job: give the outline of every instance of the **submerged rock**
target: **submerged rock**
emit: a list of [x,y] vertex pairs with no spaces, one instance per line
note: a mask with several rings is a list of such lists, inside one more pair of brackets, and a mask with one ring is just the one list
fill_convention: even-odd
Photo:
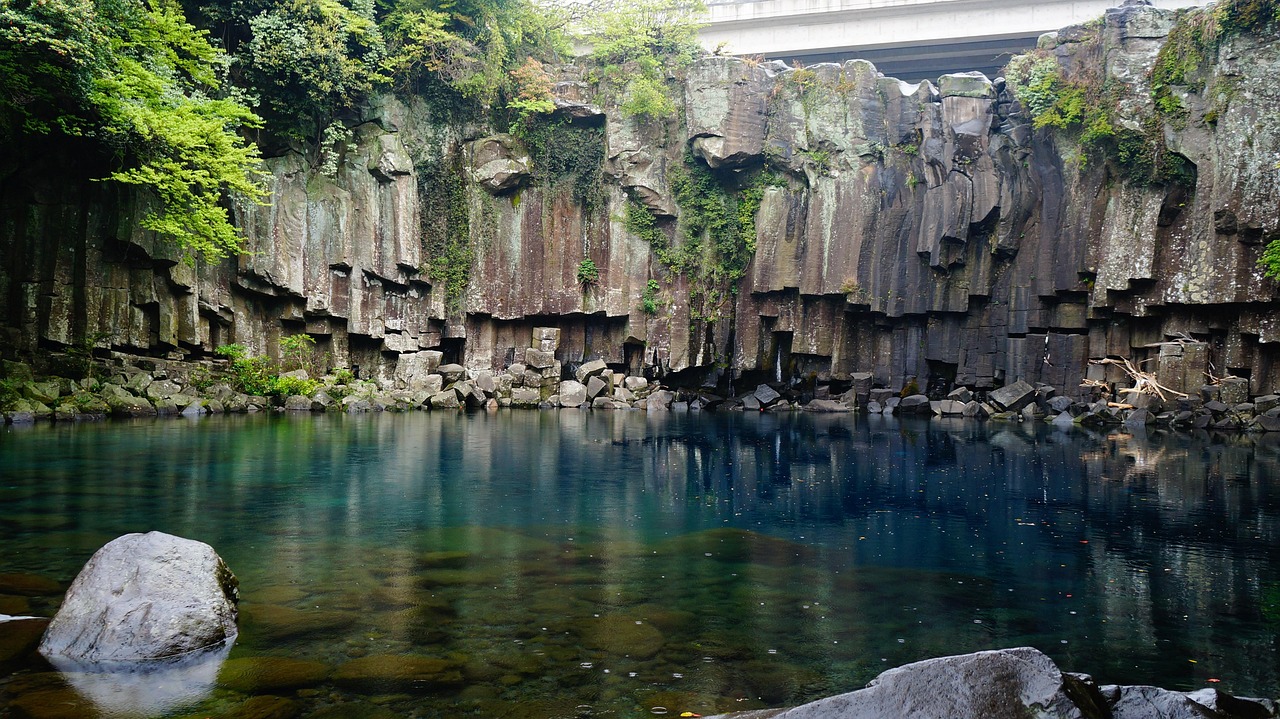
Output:
[[218,645],[236,637],[237,580],[221,558],[206,544],[158,532],[124,535],[99,549],[76,577],[41,643],[40,652],[48,657],[59,657],[81,662],[130,662],[167,658]]

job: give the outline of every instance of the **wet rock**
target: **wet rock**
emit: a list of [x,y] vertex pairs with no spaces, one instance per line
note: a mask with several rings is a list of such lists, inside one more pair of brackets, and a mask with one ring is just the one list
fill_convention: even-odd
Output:
[[444,386],[449,386],[466,378],[466,371],[462,366],[455,364],[440,365],[437,371],[442,378]]
[[541,394],[538,388],[534,387],[514,387],[512,390],[510,406],[518,408],[536,408],[542,401]]
[[985,719],[1022,719],[1031,715],[1053,717],[1057,719],[1085,719],[1085,715],[1070,698],[1089,691],[1078,679],[1064,675],[1047,656],[1032,648],[1017,648],[926,660],[889,670],[874,678],[865,689],[824,699],[788,710],[770,710],[732,715],[746,719],[773,717],[777,719],[919,719],[923,717],[981,717]]
[[1150,719],[1155,716],[1161,719],[1221,719],[1221,715],[1192,700],[1185,694],[1150,686],[1116,686],[1111,685],[1101,687],[1101,692],[1107,699],[1112,711],[1112,719]]
[[603,380],[600,376],[593,376],[588,379],[586,386],[586,396],[593,400],[603,395],[609,384]]
[[1231,696],[1214,688],[1206,688],[1186,694],[1189,699],[1213,711],[1217,711],[1230,717],[1237,717],[1241,719],[1263,719],[1276,716],[1280,709],[1275,700]]
[[323,663],[284,657],[245,657],[227,660],[223,664],[217,680],[220,685],[243,693],[254,694],[275,692],[316,685],[326,680],[329,674],[329,667]]
[[949,393],[946,398],[955,401],[965,404],[973,400],[973,394],[969,389],[962,387],[954,390]]
[[649,395],[647,407],[647,411],[662,411],[669,410],[675,397],[674,393],[668,390],[658,390]]
[[895,408],[895,412],[902,415],[913,416],[923,416],[932,414],[932,407],[930,401],[926,395],[920,394],[914,394],[901,399]]
[[767,407],[774,404],[779,401],[782,397],[775,389],[767,384],[761,384],[755,389],[754,396],[759,402],[762,407]]
[[236,636],[237,580],[220,557],[206,544],[158,532],[125,535],[105,545],[93,555],[72,584],[39,649],[43,654],[80,662],[149,660],[193,652],[226,642]]
[[1228,377],[1221,380],[1219,400],[1230,407],[1248,401],[1248,396],[1249,380],[1237,377]]
[[1046,405],[1048,409],[1055,413],[1060,413],[1067,412],[1073,404],[1071,398],[1060,396],[1056,396],[1047,400]]
[[965,403],[958,400],[951,399],[947,399],[930,404],[934,414],[942,416],[962,416],[965,408]]
[[803,411],[818,413],[846,413],[851,411],[849,407],[837,401],[821,399],[813,399],[802,407]]
[[332,674],[332,682],[358,691],[375,693],[389,691],[433,691],[462,684],[464,680],[460,665],[450,660],[438,658],[403,655],[375,655],[352,660],[338,667]]
[[1124,423],[1126,426],[1133,427],[1144,426],[1154,423],[1155,419],[1154,415],[1146,409],[1135,409],[1125,418]]

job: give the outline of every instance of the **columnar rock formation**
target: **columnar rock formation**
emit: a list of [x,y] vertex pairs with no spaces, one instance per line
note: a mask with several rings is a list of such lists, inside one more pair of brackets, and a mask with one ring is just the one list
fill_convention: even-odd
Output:
[[[563,171],[547,171],[548,155],[480,123],[446,116],[423,97],[384,97],[353,122],[355,142],[331,177],[294,152],[271,159],[271,201],[235,207],[252,251],[234,262],[192,265],[136,225],[142,202],[101,183],[68,181],[57,161],[9,170],[0,180],[0,322],[12,353],[86,344],[160,355],[201,357],[232,341],[274,355],[281,335],[310,332],[337,365],[408,387],[419,368],[443,362],[496,371],[522,362],[534,326],[560,330],[554,358],[566,380],[582,362],[599,359],[630,375],[681,373],[671,381],[840,378],[868,372],[879,386],[994,388],[1020,380],[1053,384],[1072,394],[1085,376],[1115,381],[1087,362],[1107,355],[1155,361],[1162,384],[1177,389],[1198,389],[1206,373],[1247,377],[1252,395],[1277,389],[1275,286],[1256,265],[1263,246],[1280,231],[1280,133],[1277,38],[1238,33],[1222,41],[1213,71],[1231,98],[1179,94],[1189,112],[1180,126],[1165,125],[1165,144],[1196,167],[1189,180],[1149,185],[1121,179],[1115,161],[1087,162],[1077,143],[1051,129],[1035,130],[1002,81],[964,73],[917,85],[902,84],[860,61],[797,69],[719,56],[698,61],[676,88],[684,98],[682,117],[659,122],[627,118],[568,67],[556,88],[558,112],[577,143],[555,150]],[[672,180],[689,163],[708,166],[727,192],[758,190],[753,256],[735,290],[720,293],[670,268],[627,219],[629,207],[644,207],[667,243],[679,246],[686,214]],[[1177,15],[1132,1],[1093,27],[1069,28],[1041,42],[1069,72],[1094,73],[1125,96],[1116,123],[1137,128],[1153,111],[1146,78]],[[599,275],[583,282],[586,259]]]

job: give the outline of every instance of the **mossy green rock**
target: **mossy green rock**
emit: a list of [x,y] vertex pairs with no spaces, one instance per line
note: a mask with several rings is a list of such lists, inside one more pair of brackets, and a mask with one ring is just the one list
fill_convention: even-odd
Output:
[[627,656],[644,659],[654,656],[662,647],[665,642],[665,637],[659,630],[649,623],[627,616],[606,616],[584,620],[579,627],[584,641],[587,646],[604,651],[615,656]]
[[285,657],[246,657],[227,660],[222,666],[218,679],[219,684],[239,692],[254,694],[300,688],[321,683],[329,676],[329,667],[320,662],[302,660]]
[[292,719],[301,713],[301,708],[296,701],[284,697],[263,695],[250,698],[242,704],[228,712],[221,715],[224,719]]
[[42,618],[0,622],[0,665],[19,658],[33,651],[36,647],[50,620]]
[[290,637],[327,634],[345,629],[355,623],[357,615],[353,613],[316,609],[301,610],[286,606],[244,603],[240,607],[240,615],[242,622],[242,639],[248,642],[268,642]]
[[450,660],[430,657],[399,655],[375,655],[355,659],[340,666],[333,672],[332,679],[335,683],[357,690],[373,693],[388,691],[432,691],[460,685],[464,682],[460,665]]
[[310,719],[399,719],[401,715],[385,707],[362,701],[356,701],[333,705],[316,710],[309,714]]
[[64,591],[65,586],[51,578],[43,575],[31,573],[6,573],[0,575],[0,593],[5,594],[27,596],[42,596],[55,595]]

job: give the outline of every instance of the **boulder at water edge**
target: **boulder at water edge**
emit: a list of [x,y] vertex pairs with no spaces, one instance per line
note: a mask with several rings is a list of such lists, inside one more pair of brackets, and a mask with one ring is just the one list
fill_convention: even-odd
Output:
[[710,719],[972,719],[1025,719],[1032,716],[1047,719],[1262,719],[1277,716],[1274,701],[1232,697],[1213,690],[1183,693],[1148,687],[1097,687],[1087,676],[1063,673],[1048,656],[1033,648],[1022,647],[931,659],[906,665],[882,673],[861,690],[820,700],[794,708],[747,711]]
[[104,662],[133,662],[167,658],[223,644],[236,636],[237,580],[221,558],[206,544],[158,532],[125,535],[108,543],[95,553],[76,578],[42,640],[39,651],[47,657],[68,659],[83,663]]

